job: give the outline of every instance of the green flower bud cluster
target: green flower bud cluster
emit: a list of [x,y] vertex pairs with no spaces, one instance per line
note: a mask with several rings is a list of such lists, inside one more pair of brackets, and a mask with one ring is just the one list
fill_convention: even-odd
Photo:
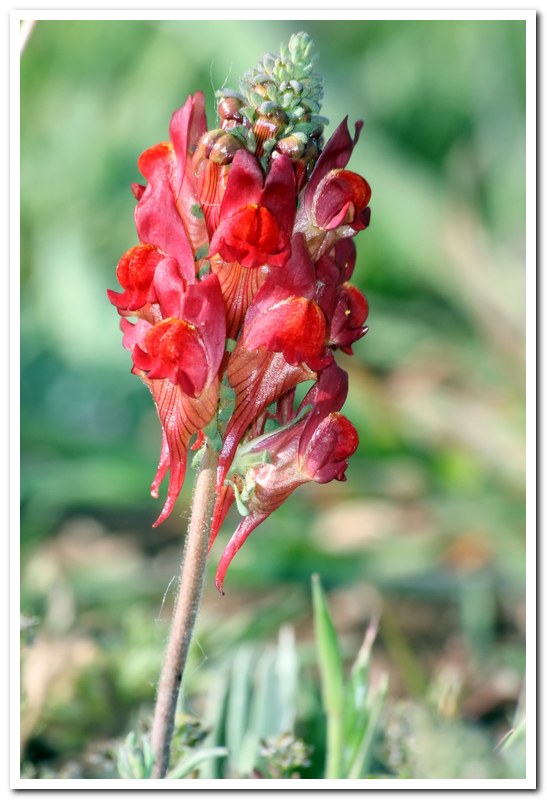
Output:
[[279,57],[268,52],[255,68],[245,73],[240,82],[240,88],[249,106],[264,113],[270,112],[279,107],[284,110],[290,123],[294,124],[310,115],[319,113],[323,95],[322,78],[319,72],[314,70],[314,65],[317,58],[312,40],[306,33],[299,33],[292,36],[288,45],[282,45]]
[[244,146],[259,157],[265,168],[272,151],[276,149],[288,155],[294,160],[310,161],[310,169],[323,144],[322,136],[324,127],[328,122],[326,118],[319,115],[323,94],[322,77],[314,68],[317,57],[312,40],[308,34],[301,32],[291,36],[289,43],[281,46],[280,55],[266,54],[256,67],[244,74],[240,82],[240,91],[224,89],[217,92],[219,114],[221,119],[221,127],[240,139]]

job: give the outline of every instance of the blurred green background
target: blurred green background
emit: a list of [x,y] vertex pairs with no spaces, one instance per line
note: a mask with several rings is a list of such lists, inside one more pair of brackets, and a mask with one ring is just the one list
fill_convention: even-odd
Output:
[[[276,638],[280,625],[292,625],[305,666],[312,654],[310,575],[320,573],[347,657],[355,655],[371,617],[381,619],[372,663],[373,674],[388,673],[390,682],[375,770],[400,777],[497,777],[496,745],[513,724],[521,693],[524,669],[525,489],[525,23],[514,21],[175,21],[39,21],[21,61],[21,424],[23,675],[23,750],[26,775],[101,776],[108,746],[150,712],[170,611],[189,498],[188,484],[172,517],[156,531],[150,528],[161,506],[148,495],[161,444],[159,427],[148,391],[130,372],[130,356],[122,349],[117,315],[106,299],[106,288],[117,288],[114,269],[121,254],[136,242],[130,182],[141,180],[135,163],[142,150],[166,138],[171,113],[199,88],[207,94],[210,126],[214,127],[214,89],[237,84],[238,76],[300,29],[309,32],[318,47],[325,88],[323,113],[331,120],[328,135],[345,115],[366,125],[349,167],[364,175],[372,186],[372,225],[357,238],[358,260],[354,280],[370,299],[369,333],[341,363],[350,373],[350,394],[344,410],[359,430],[361,446],[349,465],[347,483],[304,487],[252,535],[228,572],[225,598],[213,589],[212,573],[236,519],[231,515],[215,546],[185,691],[186,710],[209,723],[216,715],[213,696],[244,647],[257,654]],[[320,755],[322,742],[313,740],[317,701],[311,669],[298,702],[299,730]],[[415,730],[412,759],[397,744],[402,719]]]

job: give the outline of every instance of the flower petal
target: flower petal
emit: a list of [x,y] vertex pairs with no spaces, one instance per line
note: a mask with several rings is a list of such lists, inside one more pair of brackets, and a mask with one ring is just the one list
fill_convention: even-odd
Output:
[[162,427],[163,434],[162,454],[156,475],[151,488],[153,495],[157,496],[159,486],[167,471],[167,463],[170,473],[167,497],[161,513],[153,527],[157,527],[168,517],[172,510],[183,485],[186,469],[188,445],[192,435],[207,425],[214,416],[218,400],[218,380],[211,384],[199,398],[189,398],[181,390],[179,386],[164,380],[150,380],[140,375],[151,391]]
[[304,195],[304,208],[308,218],[310,215],[312,202],[318,186],[329,171],[346,166],[357,143],[363,124],[360,120],[355,124],[355,135],[353,140],[348,132],[347,115],[329,139],[322,152],[313,170]]
[[159,247],[166,255],[172,256],[178,261],[186,280],[192,283],[195,279],[195,268],[193,251],[175,201],[173,186],[176,174],[176,166],[172,145],[164,143],[152,148],[142,154],[139,160],[139,167],[144,176],[149,182],[135,210],[135,220],[138,234],[141,242]]

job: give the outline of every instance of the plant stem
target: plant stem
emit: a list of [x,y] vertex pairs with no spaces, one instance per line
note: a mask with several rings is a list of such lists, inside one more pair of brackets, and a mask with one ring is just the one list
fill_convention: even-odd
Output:
[[182,678],[201,597],[206,562],[215,489],[216,472],[218,457],[207,442],[202,462],[196,477],[191,514],[181,568],[180,585],[172,622],[169,640],[159,681],[151,738],[151,744],[155,759],[152,778],[164,778],[167,772],[177,704]]

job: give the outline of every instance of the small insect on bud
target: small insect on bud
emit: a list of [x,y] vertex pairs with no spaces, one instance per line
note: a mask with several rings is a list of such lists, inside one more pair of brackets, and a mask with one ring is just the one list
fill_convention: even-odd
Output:
[[221,165],[225,165],[231,163],[234,157],[236,152],[244,146],[241,141],[230,133],[223,132],[223,135],[216,140],[213,145],[209,154],[209,159],[215,163]]

